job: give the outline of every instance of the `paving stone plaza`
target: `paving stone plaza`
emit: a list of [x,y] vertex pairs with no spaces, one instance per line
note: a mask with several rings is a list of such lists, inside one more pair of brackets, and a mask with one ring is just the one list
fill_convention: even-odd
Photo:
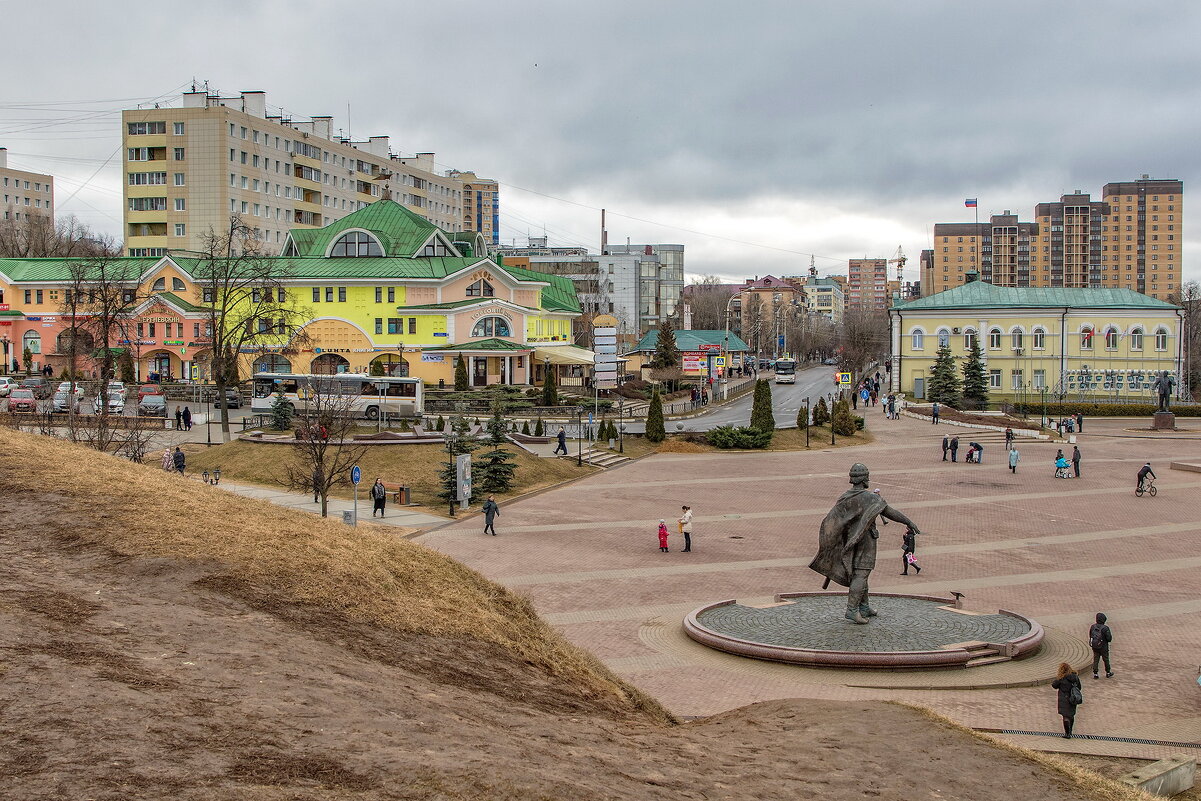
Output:
[[[1157,741],[1201,743],[1201,531],[1197,500],[1201,474],[1168,469],[1170,462],[1201,458],[1201,423],[1194,430],[1154,435],[1132,420],[1087,420],[1078,440],[1083,456],[1081,479],[1053,479],[1056,443],[1022,442],[1019,470],[1011,475],[999,442],[985,434],[903,418],[892,422],[868,412],[875,443],[863,447],[775,453],[664,454],[651,457],[503,507],[497,537],[481,536],[482,520],[466,519],[418,538],[530,598],[546,620],[681,716],[705,715],[772,698],[889,699],[927,706],[968,726],[1050,733],[1061,729],[1053,691],[1045,683],[1057,662],[1088,663],[1087,628],[1098,610],[1110,616],[1115,678],[1096,681],[1083,669],[1085,703],[1076,719],[1077,734]],[[1040,652],[1028,659],[957,670],[889,672],[813,668],[759,661],[714,651],[685,637],[680,621],[699,607],[732,598],[747,606],[770,605],[777,593],[819,591],[823,578],[806,567],[816,552],[818,525],[847,485],[847,471],[856,460],[871,468],[870,485],[918,524],[921,575],[901,576],[901,525],[883,526],[871,591],[943,596],[961,592],[963,609],[990,614],[1005,608],[1038,621],[1047,633]],[[1158,758],[1181,750],[1178,746],[1019,734],[1009,739],[1036,749]],[[944,432],[986,444],[984,464],[943,463],[939,443]],[[1159,477],[1157,498],[1134,497],[1135,473],[1149,459]],[[694,508],[693,551],[685,554],[673,522],[685,502]],[[655,532],[660,517],[669,522],[671,552],[660,554]]]

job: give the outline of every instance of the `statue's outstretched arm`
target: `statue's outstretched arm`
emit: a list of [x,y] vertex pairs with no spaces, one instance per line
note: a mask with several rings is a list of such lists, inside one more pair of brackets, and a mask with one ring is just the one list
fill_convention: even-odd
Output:
[[886,506],[884,510],[880,513],[882,517],[896,522],[900,522],[904,524],[913,531],[915,535],[920,534],[920,530],[906,515],[890,506]]

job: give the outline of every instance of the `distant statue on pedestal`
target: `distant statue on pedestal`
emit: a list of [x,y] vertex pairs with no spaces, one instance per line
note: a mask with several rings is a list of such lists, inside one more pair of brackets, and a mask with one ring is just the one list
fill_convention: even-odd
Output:
[[1170,411],[1170,403],[1172,394],[1177,382],[1175,376],[1171,375],[1167,370],[1160,371],[1154,382],[1153,387],[1157,394],[1158,398],[1158,411],[1163,412]]

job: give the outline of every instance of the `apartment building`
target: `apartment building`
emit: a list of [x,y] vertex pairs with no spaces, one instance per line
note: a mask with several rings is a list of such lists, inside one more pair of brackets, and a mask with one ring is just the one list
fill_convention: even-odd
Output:
[[31,214],[41,214],[53,218],[54,210],[54,189],[52,176],[10,168],[8,164],[8,149],[0,146],[0,197],[4,201],[0,205],[0,212],[5,220],[24,220]]
[[496,180],[480,178],[473,172],[461,172],[454,170],[447,172],[449,176],[462,182],[462,230],[479,232],[484,235],[486,241],[493,246],[499,246],[500,218],[499,184]]
[[848,264],[848,272],[845,295],[846,310],[885,310],[889,307],[888,266],[887,259],[849,259]]
[[639,267],[637,283],[638,323],[640,334],[658,325],[663,319],[674,317],[681,302],[684,284],[684,244],[634,244],[618,245],[606,244],[600,257],[611,256],[637,256]]
[[810,315],[825,317],[836,324],[842,321],[846,304],[844,287],[843,283],[831,277],[820,278],[815,275],[809,275],[802,279],[798,277],[792,282],[803,289],[805,304]]
[[448,232],[464,231],[462,180],[436,171],[433,152],[403,158],[392,152],[387,135],[355,141],[334,130],[332,116],[296,119],[282,112],[269,114],[265,92],[251,91],[224,98],[205,89],[182,94],[180,107],[125,110],[121,116],[124,145],[124,235],[128,256],[159,257],[170,251],[203,251],[210,231],[223,232],[234,213],[255,231],[268,254],[278,254],[289,230],[324,227],[382,198],[389,198]]
[[966,284],[970,275],[997,286],[1018,287],[1113,288],[1131,289],[1162,300],[1179,290],[1181,279],[1181,233],[1184,185],[1178,179],[1156,180],[1144,175],[1140,180],[1105,184],[1100,201],[1079,190],[1061,196],[1058,201],[1036,204],[1033,221],[1023,222],[1008,210],[981,223],[936,223],[931,264],[922,264],[922,287],[924,296]]

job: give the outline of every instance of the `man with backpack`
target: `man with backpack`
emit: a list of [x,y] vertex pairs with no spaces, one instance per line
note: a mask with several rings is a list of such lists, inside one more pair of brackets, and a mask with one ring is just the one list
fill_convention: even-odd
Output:
[[1106,625],[1107,617],[1104,613],[1096,613],[1096,622],[1089,629],[1089,643],[1093,653],[1093,679],[1099,679],[1098,669],[1103,659],[1106,672],[1106,679],[1114,676],[1111,666],[1109,649],[1112,638],[1112,633],[1110,627]]

